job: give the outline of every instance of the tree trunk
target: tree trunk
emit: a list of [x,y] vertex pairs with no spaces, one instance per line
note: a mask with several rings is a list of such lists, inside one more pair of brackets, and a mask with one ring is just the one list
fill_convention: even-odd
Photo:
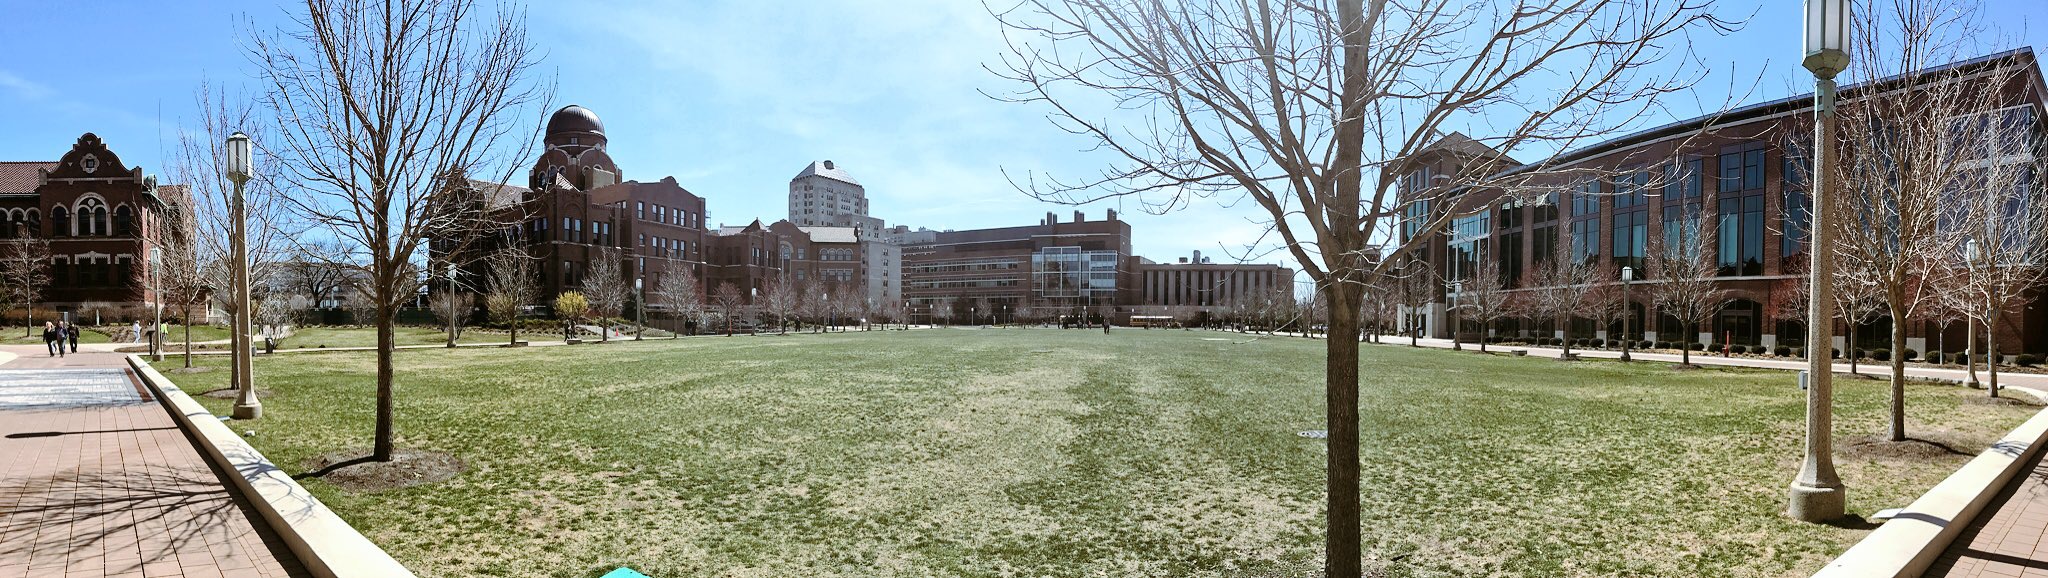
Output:
[[191,312],[189,304],[183,309],[184,321],[184,368],[192,368]]
[[519,326],[520,324],[516,311],[510,322],[510,335],[508,345],[516,345]]
[[451,348],[456,347],[457,337],[456,309],[452,295],[450,297],[450,306],[447,333],[446,347]]
[[376,309],[377,350],[376,355],[376,416],[373,453],[371,459],[378,462],[389,462],[393,454],[393,398],[394,380],[393,361],[395,341],[394,328],[395,308],[381,302]]
[[1682,340],[1678,344],[1681,351],[1681,366],[1690,366],[1689,353],[1696,335],[1696,322],[1688,321],[1684,327],[1686,333],[1681,336]]
[[1906,335],[1905,331],[1904,314],[1900,307],[1894,306],[1891,312],[1893,321],[1891,335],[1891,381],[1890,386],[1891,396],[1889,436],[1891,441],[1902,441],[1906,440],[1905,421],[1905,380],[1904,351]]
[[1487,353],[1487,338],[1490,333],[1490,321],[1484,321],[1482,324],[1482,332],[1481,339],[1478,344],[1479,348],[1482,353]]
[[1560,318],[1558,322],[1558,326],[1563,329],[1559,332],[1564,336],[1560,340],[1563,348],[1559,359],[1569,359],[1571,355],[1571,339],[1569,335],[1569,327],[1568,318]]
[[1359,329],[1354,304],[1362,297],[1364,288],[1352,283],[1334,282],[1325,285],[1325,293],[1333,308],[1329,324],[1330,338],[1326,340],[1327,492],[1326,576],[1357,576],[1361,574],[1360,539],[1360,487],[1358,388],[1360,347],[1358,337]]

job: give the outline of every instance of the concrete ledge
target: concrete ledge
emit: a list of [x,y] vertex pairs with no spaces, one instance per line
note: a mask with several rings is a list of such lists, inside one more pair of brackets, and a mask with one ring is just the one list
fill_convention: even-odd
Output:
[[1917,577],[1926,571],[2014,477],[2023,471],[2048,438],[2048,410],[2043,410],[1966,464],[1816,574],[1815,578]]
[[409,571],[339,517],[194,400],[145,362],[141,356],[132,354],[126,358],[143,382],[149,387],[183,429],[203,442],[202,453],[220,469],[238,474],[229,477],[310,573],[320,578],[413,577]]

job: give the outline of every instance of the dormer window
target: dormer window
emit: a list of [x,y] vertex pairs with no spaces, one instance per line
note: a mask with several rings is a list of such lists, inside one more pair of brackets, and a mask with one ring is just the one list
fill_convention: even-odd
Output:
[[569,137],[569,145],[579,145],[579,137]]

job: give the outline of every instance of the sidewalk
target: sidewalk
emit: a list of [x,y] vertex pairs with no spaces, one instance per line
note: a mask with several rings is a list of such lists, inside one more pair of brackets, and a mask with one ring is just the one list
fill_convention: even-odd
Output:
[[17,357],[0,368],[0,578],[43,577],[269,577],[306,575],[288,552],[201,456],[167,412],[126,370],[121,354],[84,352],[53,359],[39,346],[0,346]]
[[[1807,363],[1803,359],[1785,358],[1724,357],[1697,351],[1689,357],[1694,365],[1740,367],[1797,371],[1806,369]],[[1999,373],[2001,389],[2010,388],[2048,400],[2048,374],[2009,372]],[[1968,381],[1968,371],[1960,369],[1917,367],[1907,364],[1906,376],[1960,382]],[[1488,344],[1488,351],[1526,350],[1531,357],[1557,357],[1563,352],[1559,347]],[[1682,356],[1675,354],[1631,351],[1632,360],[1677,364]],[[1866,361],[1859,364],[1862,375],[1882,378],[1890,374],[1889,362]],[[1571,352],[1584,358],[1617,359],[1621,352],[1613,350],[1589,350],[1574,348]],[[1448,350],[1452,343],[1447,339],[1420,338],[1417,345]],[[1386,336],[1381,343],[1372,345],[1408,347],[1409,338]],[[1834,366],[1837,374],[1848,374],[1851,366],[1845,361],[1837,360]],[[1988,382],[1988,373],[1980,366],[1978,373],[1980,382]],[[1475,343],[1463,343],[1462,347],[1471,351],[1479,350]]]
[[2042,464],[2042,454],[2036,454],[2033,462],[1987,505],[1951,544],[1941,557],[1923,576],[1987,577],[2048,576],[2048,541],[2044,541],[2044,534],[2048,534],[2048,464]]

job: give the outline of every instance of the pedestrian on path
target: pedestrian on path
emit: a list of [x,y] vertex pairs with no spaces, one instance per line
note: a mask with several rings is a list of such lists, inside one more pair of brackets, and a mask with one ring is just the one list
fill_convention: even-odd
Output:
[[56,327],[52,322],[46,321],[44,330],[42,336],[46,344],[46,348],[49,356],[58,356],[60,352],[57,345],[58,333]]
[[140,343],[144,341],[144,337],[142,331],[139,321],[131,322],[131,338],[133,343]]
[[70,346],[70,350],[73,354],[77,352],[77,346],[80,330],[76,324],[68,324],[65,334]]

